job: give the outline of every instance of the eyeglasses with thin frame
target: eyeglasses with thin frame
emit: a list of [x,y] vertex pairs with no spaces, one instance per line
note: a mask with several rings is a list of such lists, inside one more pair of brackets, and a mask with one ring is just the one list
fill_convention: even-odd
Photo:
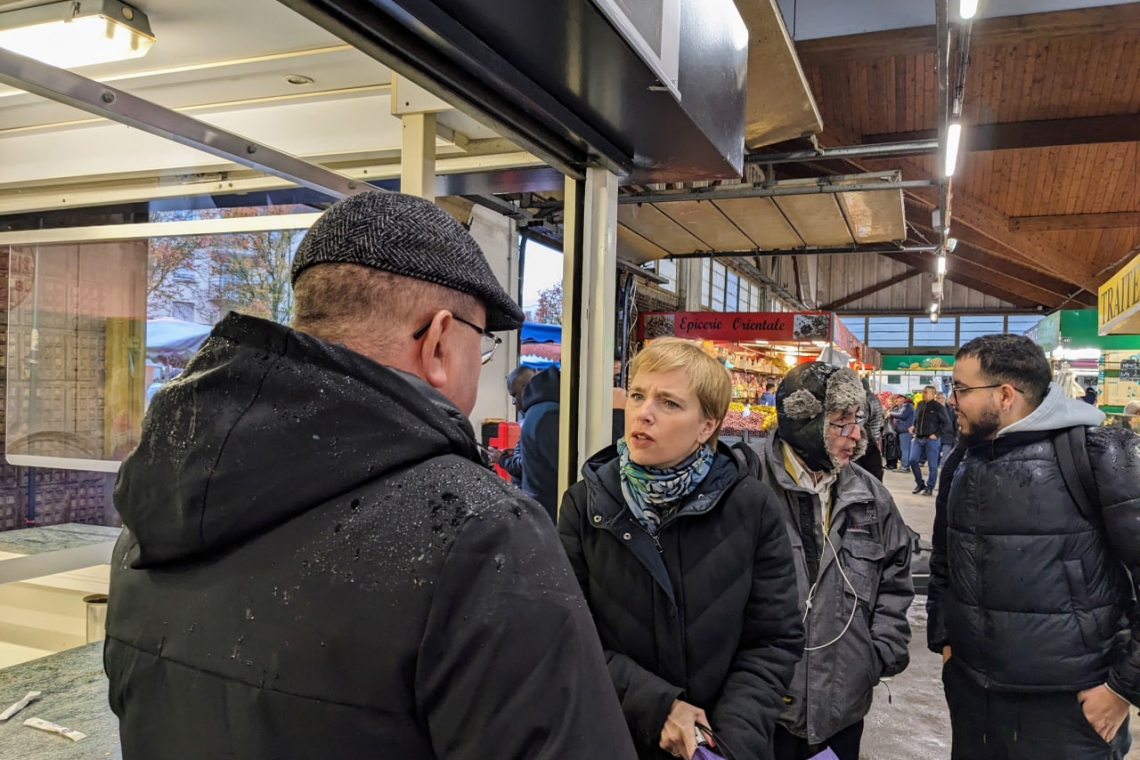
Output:
[[832,428],[839,430],[839,437],[852,437],[857,430],[861,430],[865,422],[865,415],[857,415],[856,421],[847,423],[833,423],[829,421],[827,424]]
[[[1005,383],[997,383],[999,384],[994,384],[979,386],[965,386],[951,385],[951,395],[958,396],[970,391],[977,390],[998,388],[1008,384]],[[1009,385],[1013,390],[1019,393],[1024,393],[1024,391],[1015,386]]]
[[[498,347],[502,342],[502,338],[493,334],[481,327],[452,313],[453,318],[457,321],[470,327],[478,332],[481,337],[481,364],[485,365],[492,359]],[[426,332],[434,319],[434,316],[420,328],[415,331],[412,336],[414,340],[419,340]]]

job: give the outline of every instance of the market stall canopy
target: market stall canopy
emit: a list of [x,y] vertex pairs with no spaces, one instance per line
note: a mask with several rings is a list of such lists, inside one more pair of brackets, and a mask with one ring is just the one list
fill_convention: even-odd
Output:
[[148,321],[146,335],[146,358],[151,361],[183,364],[195,353],[213,329],[211,325],[203,325],[175,319],[160,318]]
[[[638,263],[679,255],[706,252],[732,253],[801,250],[809,254],[812,248],[900,242],[907,236],[902,189],[866,190],[867,186],[899,181],[896,171],[858,175],[776,182],[764,189],[772,194],[762,197],[725,198],[734,191],[732,186],[718,185],[709,200],[700,199],[700,192],[684,191],[677,200],[662,200],[664,193],[654,193],[652,203],[624,203],[618,207],[618,258]],[[862,188],[848,193],[838,189],[845,185]]]
[[525,321],[520,331],[520,338],[523,343],[561,343],[562,329],[561,325],[538,323],[539,322]]

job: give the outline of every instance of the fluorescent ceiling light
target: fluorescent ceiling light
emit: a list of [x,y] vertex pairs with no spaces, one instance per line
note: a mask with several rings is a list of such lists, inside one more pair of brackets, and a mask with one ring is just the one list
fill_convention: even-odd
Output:
[[937,260],[937,273],[940,275],[945,275],[947,270],[947,260],[945,255],[936,256]]
[[961,19],[966,20],[972,19],[976,15],[978,4],[978,0],[960,0],[959,13]]
[[955,171],[961,136],[962,125],[958,122],[954,122],[949,125],[947,136],[947,143],[945,171],[945,177],[952,177]]
[[937,313],[938,309],[938,305],[937,302],[931,304],[930,311],[932,314]]
[[114,0],[69,0],[0,14],[0,47],[56,67],[69,69],[109,62],[139,58],[146,54],[155,41],[146,16],[143,12]]
[[933,324],[938,322],[938,318],[939,316],[937,311],[932,311],[930,314],[930,322]]

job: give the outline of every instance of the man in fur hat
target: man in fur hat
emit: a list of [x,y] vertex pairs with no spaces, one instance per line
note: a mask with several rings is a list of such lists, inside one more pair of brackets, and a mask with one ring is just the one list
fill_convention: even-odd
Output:
[[865,452],[864,427],[867,402],[864,389],[854,371],[818,362],[798,365],[787,374],[776,393],[778,428],[758,452],[746,451],[753,473],[776,492],[787,508],[784,515],[795,553],[799,594],[805,610],[806,647],[785,700],[787,707],[775,730],[775,760],[806,760],[828,747],[842,760],[858,760],[864,718],[871,705],[873,689],[880,679],[900,674],[909,663],[908,644],[911,633],[906,614],[914,595],[910,572],[909,535],[889,492],[879,481],[853,462]]

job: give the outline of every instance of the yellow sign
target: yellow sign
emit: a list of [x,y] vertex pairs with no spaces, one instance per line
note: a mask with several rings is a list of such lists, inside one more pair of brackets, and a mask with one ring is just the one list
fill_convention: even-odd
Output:
[[1101,336],[1113,334],[1140,334],[1140,255],[1130,262],[1114,277],[1099,288],[1099,325],[1098,332]]

